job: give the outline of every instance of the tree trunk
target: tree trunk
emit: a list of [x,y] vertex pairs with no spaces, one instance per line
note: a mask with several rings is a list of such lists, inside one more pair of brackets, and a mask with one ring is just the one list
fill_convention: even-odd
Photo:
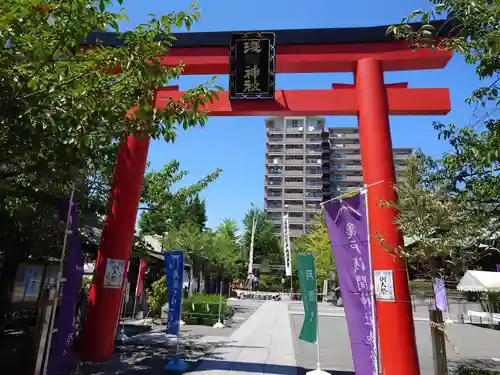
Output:
[[430,260],[432,289],[434,298],[434,307],[430,306],[429,313],[431,328],[431,337],[433,352],[435,375],[448,375],[445,332],[443,330],[444,324],[442,311],[437,308],[436,295],[435,296],[434,282],[435,278],[442,277],[438,271],[438,261],[432,256]]
[[429,314],[431,325],[431,337],[433,352],[435,375],[448,375],[448,371],[446,349],[446,345],[445,334],[440,327],[444,326],[443,325],[443,319],[442,312],[438,309],[433,310],[429,310]]

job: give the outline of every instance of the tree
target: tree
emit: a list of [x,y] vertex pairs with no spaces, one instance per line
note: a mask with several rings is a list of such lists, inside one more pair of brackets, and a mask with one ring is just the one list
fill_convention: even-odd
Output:
[[163,242],[164,249],[181,249],[185,251],[188,261],[191,262],[196,270],[203,268],[205,275],[221,278],[231,278],[240,276],[244,268],[245,255],[241,250],[239,246],[239,239],[236,232],[231,230],[236,228],[236,223],[232,220],[226,219],[221,224],[218,229],[214,232],[208,229],[200,231],[196,224],[193,223],[180,226],[166,233]]
[[214,247],[216,258],[214,261],[218,266],[225,277],[233,278],[246,276],[246,269],[247,253],[243,251],[240,245],[240,240],[236,221],[231,219],[224,219],[215,232],[214,241]]
[[[200,18],[195,3],[187,11],[151,17],[148,21],[127,32],[118,32],[118,23],[127,16],[106,11],[109,5],[121,4],[123,0],[74,0],[70,1],[48,0],[5,0],[0,15],[0,179],[0,240],[3,245],[3,268],[0,282],[1,310],[8,304],[7,286],[12,282],[18,263],[29,257],[44,258],[60,255],[62,233],[58,212],[68,199],[75,185],[80,217],[84,219],[91,217],[93,221],[105,212],[117,144],[127,135],[149,136],[169,142],[175,140],[177,129],[206,124],[206,112],[200,110],[205,103],[214,99],[219,89],[210,83],[189,90],[181,99],[167,101],[163,108],[155,109],[155,88],[165,86],[182,72],[182,67],[161,67],[157,57],[167,55],[172,41],[171,28],[189,26]],[[91,31],[113,29],[123,45],[118,48],[107,46],[98,39],[87,42],[88,48],[79,48]],[[5,315],[0,310],[0,321]]]
[[[478,119],[475,123],[460,127],[455,124],[434,123],[440,138],[447,139],[454,151],[445,154],[439,159],[433,160],[422,155],[410,161],[410,177],[414,181],[398,186],[399,204],[387,204],[401,209],[397,224],[408,236],[410,232],[421,240],[420,245],[415,251],[419,258],[440,258],[450,262],[458,258],[471,263],[485,254],[476,251],[479,247],[491,251],[492,238],[497,238],[500,227],[500,177],[498,173],[500,158],[498,147],[500,143],[500,121],[497,114],[499,85],[500,53],[500,2],[483,0],[473,2],[458,0],[430,1],[435,8],[429,12],[417,10],[401,21],[400,25],[390,27],[388,31],[398,38],[406,38],[414,48],[446,48],[462,55],[467,63],[476,65],[476,71],[479,79],[492,78],[492,83],[475,90],[467,100],[477,108],[486,108],[486,114]],[[452,27],[437,27],[430,20],[443,17],[448,20],[443,25]],[[432,274],[445,272],[432,263]],[[415,20],[421,24],[408,24]]]
[[224,219],[221,223],[217,229],[216,233],[220,236],[229,240],[230,241],[234,242],[235,245],[238,245],[240,239],[239,238],[237,222],[235,220],[231,219]]
[[176,230],[186,225],[197,228],[198,232],[204,228],[206,220],[205,207],[204,203],[199,198],[198,194],[220,175],[221,170],[219,169],[192,185],[174,190],[174,186],[182,180],[189,172],[180,169],[180,163],[175,160],[168,163],[158,172],[151,171],[145,175],[141,199],[141,207],[142,211],[139,221],[139,227],[142,234],[155,234],[159,235]]
[[302,254],[308,254],[315,255],[316,268],[318,288],[321,288],[324,280],[330,279],[331,272],[336,273],[336,267],[333,256],[327,229],[324,219],[323,214],[321,214],[312,222],[312,230],[308,233],[296,239],[292,245],[295,253]]
[[206,113],[198,110],[202,104],[213,99],[217,94],[206,86],[200,86],[188,92],[182,99],[168,102],[164,108],[154,109],[154,89],[163,86],[182,72],[182,67],[163,68],[154,56],[166,55],[172,40],[171,28],[175,26],[189,26],[199,18],[198,9],[193,5],[187,11],[156,17],[128,32],[116,34],[124,44],[119,48],[106,46],[98,40],[92,42],[92,48],[80,49],[80,43],[94,30],[117,29],[118,22],[127,16],[106,11],[106,7],[113,2],[109,0],[92,1],[78,0],[69,2],[55,1],[7,0],[4,5],[0,18],[0,42],[4,47],[0,53],[1,98],[0,103],[0,188],[2,231],[2,242],[21,259],[37,248],[45,250],[45,256],[60,248],[60,236],[56,235],[53,217],[59,202],[69,198],[71,187],[75,183],[80,203],[89,192],[86,185],[95,182],[95,177],[114,164],[115,145],[125,136],[131,134],[174,140],[178,126],[185,128],[206,122]]
[[476,260],[482,257],[491,250],[487,247],[476,247],[477,235],[482,233],[477,221],[468,215],[476,204],[459,198],[451,194],[445,182],[428,178],[428,174],[433,172],[433,160],[419,153],[408,159],[405,180],[397,185],[398,203],[388,202],[382,203],[385,207],[398,209],[399,213],[395,222],[400,230],[414,242],[411,246],[393,249],[385,243],[383,238],[377,235],[387,249],[405,257],[412,266],[426,273],[428,277],[446,277],[460,274],[466,265],[473,265]]
[[282,264],[282,252],[279,238],[274,231],[271,223],[267,221],[265,212],[252,206],[246,215],[243,221],[244,229],[242,244],[244,251],[248,252],[251,243],[252,225],[253,218],[255,217],[256,221],[254,243],[254,263],[260,263],[265,259],[271,263],[277,263]]
[[193,198],[188,198],[184,208],[185,221],[194,225],[198,227],[200,231],[204,229],[206,225],[207,219],[206,212],[205,201],[200,199],[199,194],[195,194]]

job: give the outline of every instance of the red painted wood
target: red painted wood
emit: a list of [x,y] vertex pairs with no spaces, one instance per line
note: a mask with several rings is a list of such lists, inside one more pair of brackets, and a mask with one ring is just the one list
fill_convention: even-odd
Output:
[[[356,87],[354,84],[333,83],[332,83],[332,89],[352,89]],[[400,82],[398,83],[392,83],[383,85],[387,88],[408,88],[408,82]]]
[[[275,101],[230,101],[227,90],[219,94],[219,99],[203,108],[210,111],[209,116],[293,116],[328,115],[337,116],[357,115],[359,109],[358,100],[358,92],[354,89],[337,89],[333,90],[277,90]],[[449,90],[444,88],[423,89],[419,88],[406,89],[388,87],[387,92],[390,115],[445,115],[451,110]],[[179,100],[185,92],[168,89],[158,89],[156,107],[161,108],[170,100]]]
[[[375,235],[380,234],[391,247],[404,246],[403,236],[394,223],[397,216],[397,210],[381,207],[379,201],[397,201],[396,193],[393,187],[396,183],[389,120],[390,111],[387,107],[387,103],[395,100],[394,95],[411,92],[412,89],[385,89],[382,63],[374,59],[359,60],[355,81],[358,94],[359,110],[358,118],[364,183],[372,186],[368,188],[368,208],[371,250],[373,270],[390,270],[393,274],[395,297],[395,302],[376,301],[382,375],[420,375],[410,294],[405,261],[389,253]],[[400,105],[410,97],[406,97],[396,104]]]
[[[384,71],[420,70],[425,69],[439,69],[444,68],[452,56],[450,52],[444,51],[438,51],[434,52],[426,49],[422,49],[415,51],[411,50],[406,41],[365,44],[358,43],[354,44],[336,44],[284,46],[278,46],[276,50],[277,56],[277,73],[310,73],[333,72],[354,72],[357,61],[367,58],[375,58],[381,60]],[[178,66],[181,62],[185,65],[183,74],[191,75],[200,74],[229,74],[229,47],[200,47],[198,48],[171,48],[167,55],[160,58],[161,63],[165,66]]]

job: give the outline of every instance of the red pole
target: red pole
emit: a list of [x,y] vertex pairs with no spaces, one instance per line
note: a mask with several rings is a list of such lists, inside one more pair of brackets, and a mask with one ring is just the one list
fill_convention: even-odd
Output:
[[384,81],[382,61],[368,57],[358,62],[355,80],[359,107],[358,115],[364,182],[369,185],[381,181],[385,182],[369,187],[368,204],[371,239],[372,262],[374,270],[392,270],[394,283],[395,302],[377,301],[377,318],[379,330],[379,344],[383,375],[420,375],[411,302],[405,262],[401,259],[391,255],[373,235],[378,232],[390,246],[404,245],[402,235],[393,223],[397,214],[395,210],[379,207],[379,201],[395,201],[397,197],[393,187],[396,182],[388,113],[388,100]]
[[128,136],[125,142],[120,145],[115,166],[113,184],[109,202],[109,212],[104,221],[104,228],[101,236],[93,281],[90,292],[87,315],[79,347],[79,355],[82,360],[93,361],[99,361],[109,359],[113,354],[123,286],[116,288],[104,287],[104,278],[107,259],[124,260],[125,272],[129,260],[140,196],[147,159],[149,144],[149,138],[137,138],[133,136]]

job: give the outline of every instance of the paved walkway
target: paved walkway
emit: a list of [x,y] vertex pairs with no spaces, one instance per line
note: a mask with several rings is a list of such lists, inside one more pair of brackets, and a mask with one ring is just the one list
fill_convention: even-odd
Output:
[[270,301],[264,303],[239,329],[230,336],[225,344],[211,352],[206,360],[202,361],[195,371],[189,374],[196,375],[246,375],[250,374],[255,375],[263,374],[296,375],[297,373],[291,326],[287,303]]

